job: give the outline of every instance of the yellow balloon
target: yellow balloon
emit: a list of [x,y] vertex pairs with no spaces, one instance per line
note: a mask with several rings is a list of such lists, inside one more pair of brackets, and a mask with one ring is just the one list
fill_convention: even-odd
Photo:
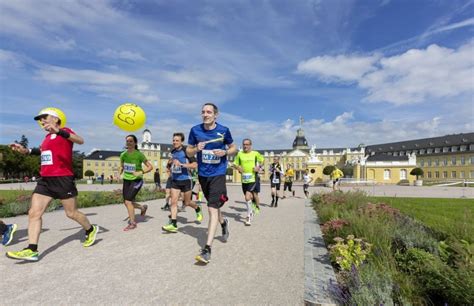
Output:
[[115,111],[113,119],[113,123],[118,127],[126,131],[131,131],[129,132],[135,131],[141,128],[145,124],[146,118],[146,114],[142,108],[135,104],[130,103],[126,103],[119,106]]
[[[61,128],[65,127],[66,123],[66,116],[62,110],[58,108],[52,107],[48,107],[43,109],[37,114],[39,115],[48,113],[48,111],[52,111],[51,114],[53,114],[59,118],[61,122],[60,124],[60,128]],[[43,127],[40,120],[37,120],[37,121],[41,128],[43,128]]]

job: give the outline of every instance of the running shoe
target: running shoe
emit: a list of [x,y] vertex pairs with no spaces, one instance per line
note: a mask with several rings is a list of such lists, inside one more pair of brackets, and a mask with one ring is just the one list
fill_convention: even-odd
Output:
[[175,226],[171,223],[168,224],[163,226],[162,225],[162,229],[165,231],[173,233],[177,233],[178,231],[178,227]]
[[87,236],[86,234],[86,238],[83,244],[84,247],[88,247],[94,244],[94,243],[96,239],[97,234],[100,228],[96,225],[92,225],[93,229]]
[[201,222],[203,219],[202,209],[200,210],[198,211],[200,212],[196,212],[196,220],[199,222]]
[[258,215],[260,212],[260,210],[259,205],[258,207],[254,201],[252,204],[252,210],[254,215]]
[[210,261],[211,253],[210,249],[205,248],[200,250],[200,254],[198,254],[195,258],[197,261],[202,262],[206,264],[208,264]]
[[17,229],[17,224],[9,224],[8,226],[7,224],[7,229],[5,233],[3,235],[2,244],[6,246],[10,244],[13,238],[13,236]]
[[251,216],[247,217],[245,222],[243,223],[247,226],[251,226],[251,217],[249,217]]
[[168,203],[164,203],[166,204],[162,207],[161,206],[161,210],[170,210],[170,207]]
[[226,242],[228,241],[229,235],[229,222],[227,218],[224,218],[224,222],[225,223],[221,224],[222,230],[223,241]]
[[135,222],[130,222],[123,230],[123,231],[127,231],[131,230],[136,229],[137,225],[137,223]]
[[7,252],[6,255],[8,257],[14,259],[30,261],[38,261],[39,257],[39,252],[37,251],[32,251],[31,249],[27,248],[23,249],[23,250],[15,252]]
[[145,216],[148,208],[148,205],[142,205],[141,212],[141,216]]

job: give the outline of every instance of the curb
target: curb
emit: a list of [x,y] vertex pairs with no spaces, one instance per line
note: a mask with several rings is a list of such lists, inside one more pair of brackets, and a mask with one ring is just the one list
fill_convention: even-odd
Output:
[[304,304],[314,306],[322,306],[337,305],[332,298],[329,290],[331,285],[337,283],[336,277],[330,261],[330,257],[323,239],[321,230],[319,224],[319,219],[309,199],[305,203],[304,236],[304,263],[305,281]]

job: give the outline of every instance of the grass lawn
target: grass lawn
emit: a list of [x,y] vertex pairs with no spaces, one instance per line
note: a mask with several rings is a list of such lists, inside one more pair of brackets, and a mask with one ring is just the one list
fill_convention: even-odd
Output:
[[398,209],[402,212],[417,219],[429,227],[434,229],[457,237],[468,241],[472,243],[474,240],[474,199],[449,199],[427,198],[404,198],[382,197],[370,197],[371,201],[386,203],[391,206]]

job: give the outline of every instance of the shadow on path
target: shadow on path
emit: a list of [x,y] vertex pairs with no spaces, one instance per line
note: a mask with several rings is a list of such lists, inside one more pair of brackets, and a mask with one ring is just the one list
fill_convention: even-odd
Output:
[[197,227],[186,225],[186,226],[179,228],[179,232],[181,232],[185,234],[193,237],[197,239],[197,243],[199,247],[201,247],[205,245],[207,240],[207,228]]
[[[22,230],[18,230],[14,233],[13,238],[9,246],[25,241],[28,241],[28,230],[26,229],[20,229]],[[49,229],[45,228],[46,229],[41,229],[41,233],[43,233],[47,231],[49,231]]]

